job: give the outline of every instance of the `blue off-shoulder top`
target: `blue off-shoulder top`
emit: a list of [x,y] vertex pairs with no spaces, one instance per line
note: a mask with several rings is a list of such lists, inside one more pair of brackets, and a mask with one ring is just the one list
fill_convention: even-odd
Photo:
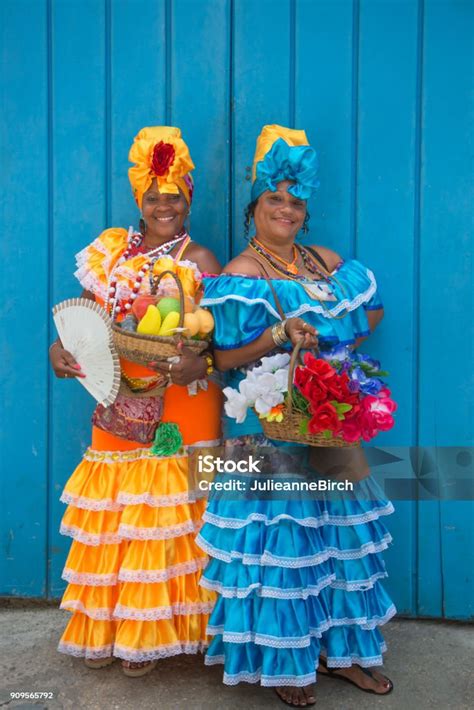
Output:
[[[320,301],[310,296],[300,282],[283,279],[270,279],[287,318],[300,317],[317,329],[320,347],[326,350],[341,344],[348,345],[355,343],[356,339],[371,334],[366,311],[382,309],[383,305],[378,292],[374,274],[357,260],[342,261],[333,273],[328,287],[333,300]],[[271,288],[264,278],[230,274],[222,274],[216,277],[203,277],[204,295],[200,305],[211,310],[215,321],[214,346],[218,351],[242,347],[259,337],[265,329],[281,320]],[[261,432],[257,417],[249,413],[246,422],[240,425],[226,421],[225,426],[227,436]],[[230,371],[226,380],[229,386],[236,387],[244,375],[241,371]],[[326,290],[325,282],[318,282]],[[291,343],[286,347],[291,350]]]

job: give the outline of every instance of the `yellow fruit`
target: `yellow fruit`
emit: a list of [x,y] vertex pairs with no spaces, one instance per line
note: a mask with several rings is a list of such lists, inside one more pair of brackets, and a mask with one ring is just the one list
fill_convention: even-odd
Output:
[[185,313],[183,327],[187,329],[183,333],[185,337],[190,338],[197,334],[199,330],[199,318],[193,313]]
[[161,317],[159,312],[155,305],[150,304],[148,307],[144,316],[139,322],[137,326],[137,333],[149,335],[158,335],[161,325]]
[[213,330],[214,326],[214,320],[212,314],[208,311],[199,307],[193,314],[198,317],[199,321],[199,332],[205,335],[209,333]]
[[174,311],[168,313],[164,319],[163,319],[159,333],[160,336],[167,336],[174,335],[174,330],[178,327],[179,321],[180,316],[178,312]]

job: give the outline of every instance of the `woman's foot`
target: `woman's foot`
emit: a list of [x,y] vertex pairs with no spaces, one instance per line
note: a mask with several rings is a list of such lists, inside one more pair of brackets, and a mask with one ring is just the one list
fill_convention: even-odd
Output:
[[114,662],[115,658],[113,657],[109,657],[105,658],[94,659],[86,658],[84,660],[85,665],[90,669],[99,669],[110,665]]
[[286,686],[275,688],[275,691],[281,700],[286,704],[293,707],[308,707],[314,705],[316,701],[314,694],[314,687],[311,685],[303,688]]
[[140,677],[145,675],[151,672],[157,665],[157,661],[134,662],[123,660],[122,663],[122,669],[124,674],[129,677]]
[[367,669],[355,664],[347,668],[328,668],[325,658],[320,657],[320,664],[318,670],[321,674],[346,681],[354,685],[363,691],[380,695],[385,695],[389,693],[393,690],[393,684],[391,680],[377,671],[371,669]]

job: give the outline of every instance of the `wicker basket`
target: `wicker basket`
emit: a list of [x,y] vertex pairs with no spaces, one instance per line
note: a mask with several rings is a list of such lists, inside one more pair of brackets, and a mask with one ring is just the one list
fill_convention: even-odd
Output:
[[[185,339],[180,332],[173,336],[158,336],[146,335],[122,330],[118,324],[114,324],[112,328],[115,347],[122,358],[145,366],[151,361],[158,361],[179,354],[178,344],[181,343],[198,354],[205,351],[209,343],[205,340]],[[179,328],[183,328],[184,314],[184,294],[181,282],[174,272],[167,270],[158,275],[154,280],[152,294],[156,294],[159,283],[165,275],[171,275],[175,280],[179,293],[180,307]]]
[[282,441],[300,443],[316,447],[349,448],[360,446],[360,441],[352,442],[347,442],[340,436],[334,436],[328,440],[322,433],[315,434],[305,433],[301,433],[301,424],[308,418],[303,414],[293,409],[293,387],[294,373],[302,344],[298,343],[295,347],[290,360],[288,376],[288,392],[283,411],[283,419],[280,423],[276,421],[270,422],[265,419],[260,420],[264,433],[268,438]]

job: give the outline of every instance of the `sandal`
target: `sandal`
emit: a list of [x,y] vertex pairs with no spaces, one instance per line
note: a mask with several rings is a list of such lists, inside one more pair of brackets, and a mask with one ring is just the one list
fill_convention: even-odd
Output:
[[[393,691],[394,685],[392,681],[388,678],[386,678],[389,684],[389,688],[386,692],[380,693],[368,688],[364,688],[354,681],[346,676],[343,676],[337,673],[338,670],[344,670],[340,668],[335,668],[333,669],[328,667],[327,662],[324,658],[320,657],[319,662],[326,671],[321,674],[350,683],[359,689],[365,692],[377,695],[387,695]],[[368,668],[364,668],[357,664],[354,664],[366,675],[376,681],[376,679]]]
[[274,688],[274,691],[277,696],[281,702],[282,702],[288,706],[293,708],[304,707],[310,707],[315,705],[316,704],[316,700],[313,702],[309,702],[307,701],[304,705],[298,704],[300,705],[296,705],[282,697],[278,691],[277,688]]
[[155,668],[157,664],[157,660],[146,662],[144,663],[145,664],[135,668],[124,666],[122,661],[122,670],[124,674],[128,677],[141,677],[151,672]]
[[96,659],[86,658],[84,660],[84,664],[90,669],[99,669],[111,665],[116,659],[112,656],[109,657]]

